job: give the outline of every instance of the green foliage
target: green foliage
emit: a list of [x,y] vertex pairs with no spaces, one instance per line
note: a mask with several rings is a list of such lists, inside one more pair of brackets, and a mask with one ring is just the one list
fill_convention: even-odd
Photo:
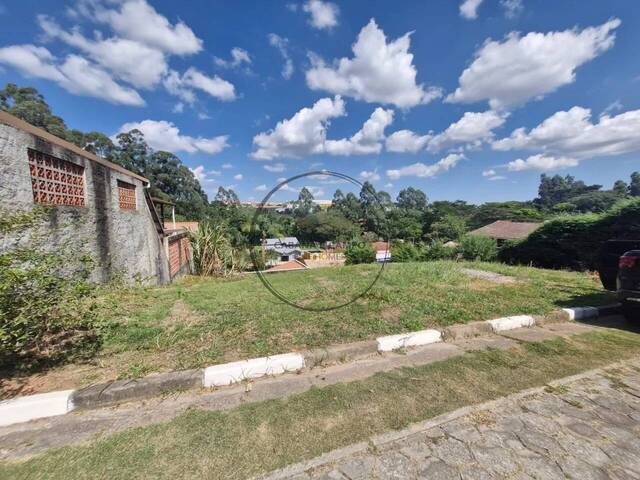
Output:
[[306,243],[333,241],[345,242],[359,236],[360,232],[360,227],[346,218],[338,212],[334,211],[325,212],[321,211],[297,219],[296,224],[296,235],[301,242]]
[[524,202],[510,201],[508,202],[492,202],[483,204],[477,207],[473,215],[469,218],[468,225],[471,230],[476,229],[494,222],[498,220],[506,220],[518,222],[538,222],[544,219],[542,212],[536,208],[533,202]]
[[428,245],[423,246],[420,252],[420,260],[426,261],[439,260],[446,260],[455,258],[457,254],[457,248],[450,246],[445,246],[443,242],[439,241],[435,241]]
[[640,239],[640,199],[622,201],[604,214],[589,214],[560,217],[547,222],[525,240],[508,244],[501,251],[501,260],[511,263],[532,264],[536,266],[551,268],[568,268],[576,270],[596,269],[599,250],[605,241],[611,239]]
[[461,238],[458,248],[458,251],[465,260],[493,261],[497,258],[498,252],[496,241],[487,237],[475,235],[467,235]]
[[631,182],[629,186],[629,195],[632,196],[636,197],[640,197],[640,172],[635,171],[631,175]]
[[538,197],[535,201],[541,207],[547,209],[551,208],[558,203],[567,202],[572,198],[584,194],[600,190],[601,185],[587,185],[582,181],[577,180],[572,176],[568,175],[564,177],[557,175],[550,177],[543,173],[540,178],[540,183]]
[[410,262],[418,260],[420,256],[417,248],[411,243],[403,242],[395,245],[391,248],[392,262]]
[[90,262],[84,258],[79,267],[73,270],[69,265],[78,263],[71,261],[71,256],[78,258],[78,252],[64,249],[48,254],[36,238],[29,238],[17,244],[9,242],[5,235],[10,234],[14,235],[28,227],[37,226],[42,218],[38,211],[30,213],[11,213],[0,211],[2,240],[6,247],[0,254],[0,366],[18,364],[20,360],[27,359],[38,362],[43,360],[54,362],[82,349],[93,336],[92,329],[95,321],[92,298],[93,288],[86,280],[89,272]]
[[222,277],[243,271],[248,267],[248,260],[241,249],[234,248],[231,243],[228,233],[222,225],[213,225],[207,222],[200,223],[198,231],[189,233],[192,247],[194,264],[196,272],[200,275]]
[[437,240],[445,242],[448,241],[456,241],[462,237],[467,230],[466,221],[462,218],[453,214],[446,214],[445,216],[431,224],[431,231],[429,236],[433,240]]
[[369,244],[363,243],[355,243],[348,246],[345,251],[346,265],[351,265],[367,263],[374,263],[376,260],[376,253],[374,249]]

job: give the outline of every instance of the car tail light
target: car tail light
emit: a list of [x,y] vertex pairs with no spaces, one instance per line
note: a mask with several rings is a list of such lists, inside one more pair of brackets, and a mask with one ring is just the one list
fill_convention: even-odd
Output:
[[619,267],[622,268],[632,268],[636,265],[637,257],[633,256],[623,256],[619,258]]

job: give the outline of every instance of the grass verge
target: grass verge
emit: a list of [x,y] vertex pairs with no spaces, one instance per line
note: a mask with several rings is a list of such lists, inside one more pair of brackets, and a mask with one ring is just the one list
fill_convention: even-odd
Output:
[[[121,378],[136,378],[150,373],[194,368],[241,359],[372,339],[379,336],[518,314],[542,314],[565,305],[594,305],[611,302],[613,297],[603,290],[595,278],[583,273],[556,271],[482,263],[439,261],[386,265],[383,274],[372,290],[349,307],[327,312],[310,312],[294,308],[281,302],[266,289],[254,274],[229,279],[191,278],[166,287],[128,289],[105,293],[100,300],[99,316],[101,349],[93,358],[49,370],[44,374],[18,376],[9,383],[15,395],[79,387]],[[273,274],[268,277],[275,288],[294,301],[311,306],[342,303],[369,284],[380,269],[378,265],[356,265],[350,266]],[[501,285],[468,277],[459,271],[461,267],[492,269],[519,279],[519,283]]]
[[551,380],[581,372],[640,354],[640,335],[622,331],[602,331],[561,339],[524,345],[513,350],[476,352],[433,364],[378,374],[366,380],[314,389],[287,399],[245,405],[226,412],[213,412],[194,409],[167,423],[133,429],[81,446],[56,449],[24,462],[0,465],[0,478],[24,479],[109,478],[113,479],[162,478],[209,478],[242,479],[285,466],[364,439],[374,434],[405,427],[411,423],[427,419],[466,405],[482,402],[531,387],[543,385]]

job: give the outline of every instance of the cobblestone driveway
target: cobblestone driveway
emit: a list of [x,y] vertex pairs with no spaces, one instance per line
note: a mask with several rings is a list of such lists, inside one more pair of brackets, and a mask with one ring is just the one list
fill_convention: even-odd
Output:
[[414,427],[405,435],[398,433],[392,441],[388,435],[372,440],[369,444],[328,454],[327,460],[307,462],[270,475],[265,478],[294,480],[325,479],[353,480],[360,479],[490,479],[499,478],[522,479],[640,479],[640,361],[636,360],[621,368],[602,370],[563,382],[555,382],[544,390],[529,394],[512,396],[480,408],[474,408],[448,421],[424,423],[424,428]]

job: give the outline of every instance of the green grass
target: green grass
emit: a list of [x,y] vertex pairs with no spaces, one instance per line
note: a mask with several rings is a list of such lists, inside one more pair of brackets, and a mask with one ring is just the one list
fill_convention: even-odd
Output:
[[114,479],[161,478],[222,478],[231,480],[245,478],[317,456],[325,452],[363,440],[372,435],[403,427],[467,405],[482,402],[524,389],[544,385],[551,380],[640,355],[640,335],[621,331],[605,331],[521,346],[508,351],[492,350],[472,353],[433,364],[381,373],[362,381],[313,389],[286,399],[249,404],[224,412],[216,412],[194,409],[167,423],[131,429],[85,445],[52,450],[21,463],[6,463],[0,467],[0,478],[25,479],[109,478]]
[[[168,287],[138,288],[105,294],[100,305],[102,349],[96,357],[80,369],[73,365],[57,369],[69,388],[109,379],[139,376],[150,372],[192,368],[239,359],[375,338],[376,336],[517,314],[541,314],[563,306],[607,303],[613,300],[593,277],[585,274],[479,263],[438,262],[387,264],[381,278],[367,294],[345,308],[326,312],[310,312],[294,308],[276,299],[253,274],[227,279],[189,278]],[[351,266],[282,273],[268,276],[274,287],[292,301],[309,306],[327,306],[345,302],[368,285],[378,272],[379,265],[356,265]],[[516,276],[522,282],[512,285],[499,285],[468,277],[458,271],[462,267],[482,268]]]

